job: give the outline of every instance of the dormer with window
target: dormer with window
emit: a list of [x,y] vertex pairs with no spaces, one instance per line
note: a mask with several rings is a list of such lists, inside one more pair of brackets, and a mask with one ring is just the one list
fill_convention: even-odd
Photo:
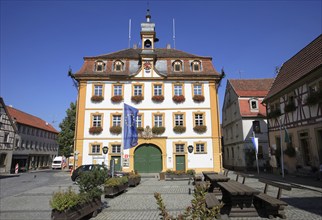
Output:
[[119,72],[124,70],[124,63],[122,61],[118,60],[114,62],[114,66],[113,70],[116,72]]
[[191,63],[191,70],[194,72],[200,72],[201,70],[201,62],[197,60],[193,61]]
[[103,72],[105,69],[105,63],[103,61],[99,60],[95,62],[95,71],[99,72]]
[[182,62],[183,61],[177,60],[173,62],[173,71],[176,72],[182,72],[183,71]]
[[258,100],[253,98],[252,99],[251,98],[249,102],[250,104],[250,110],[253,111],[258,111],[259,109],[258,104]]

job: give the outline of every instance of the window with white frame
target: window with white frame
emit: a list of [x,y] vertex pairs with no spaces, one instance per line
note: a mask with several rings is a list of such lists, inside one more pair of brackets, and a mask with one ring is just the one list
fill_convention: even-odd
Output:
[[118,72],[123,70],[123,62],[122,62],[118,60],[119,61],[115,61],[114,66],[114,71]]
[[112,145],[112,153],[117,154],[121,153],[121,145]]
[[163,119],[162,115],[154,115],[154,126],[157,127],[162,127],[163,125]]
[[200,61],[193,61],[191,64],[192,70],[193,72],[197,72],[201,70],[201,65]]
[[93,119],[92,123],[93,127],[101,127],[102,123],[102,116],[100,115],[93,115]]
[[173,64],[173,68],[174,72],[178,72],[182,71],[182,62],[180,61],[175,61]]
[[201,153],[205,152],[205,144],[203,143],[197,143],[196,146],[196,153]]
[[112,125],[115,126],[121,126],[121,115],[113,115],[112,120]]
[[114,89],[113,94],[115,96],[122,96],[122,85],[114,85]]
[[134,96],[141,96],[143,94],[142,85],[134,85],[134,91],[133,92]]
[[136,123],[136,127],[143,127],[142,120],[142,115],[137,115]]
[[200,126],[204,125],[204,121],[203,114],[195,114],[195,126]]
[[94,95],[97,96],[103,96],[103,86],[101,85],[94,85]]
[[256,100],[252,99],[251,101],[250,99],[250,104],[251,110],[258,110],[258,100]]
[[4,132],[4,140],[3,138],[4,142],[5,143],[9,143],[9,133],[8,132]]
[[184,153],[184,146],[186,145],[182,144],[175,144],[175,149],[176,147],[175,151],[176,149],[176,153]]
[[195,84],[193,87],[194,96],[195,95],[202,95],[202,85],[200,84]]
[[175,85],[174,86],[174,95],[177,96],[183,95],[183,88],[181,84],[177,84]]
[[162,85],[160,84],[155,84],[153,90],[154,91],[153,94],[154,96],[158,96],[162,95]]
[[94,154],[99,154],[100,152],[100,148],[102,147],[98,144],[94,144],[92,145],[91,146],[91,153]]
[[97,72],[101,72],[104,71],[105,65],[106,64],[102,61],[96,61],[96,68],[95,68]]
[[184,115],[182,114],[175,114],[174,118],[175,122],[175,126],[184,126]]

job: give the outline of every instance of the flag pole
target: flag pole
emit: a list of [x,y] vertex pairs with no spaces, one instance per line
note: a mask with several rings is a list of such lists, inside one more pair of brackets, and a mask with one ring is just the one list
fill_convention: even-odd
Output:
[[284,168],[283,153],[283,147],[282,143],[283,145],[282,138],[282,120],[280,116],[280,141],[281,157],[281,164],[282,174],[282,178],[284,178]]

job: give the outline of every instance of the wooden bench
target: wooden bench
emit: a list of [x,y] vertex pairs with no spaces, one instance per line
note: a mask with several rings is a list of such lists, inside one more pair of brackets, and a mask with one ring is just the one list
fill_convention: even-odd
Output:
[[224,168],[224,173],[223,174],[224,176],[228,176],[229,170]]
[[245,184],[245,180],[248,176],[249,179],[249,177],[253,177],[254,175],[237,172],[234,172],[234,173],[236,176],[236,182],[238,182],[239,178],[240,177],[244,178],[242,180],[242,184]]
[[215,193],[208,193],[205,195],[206,207],[209,209],[214,208],[212,207],[219,206],[221,204],[217,198]]
[[[265,183],[265,185],[264,192],[254,196],[254,205],[258,210],[261,213],[270,219],[277,216],[281,218],[285,219],[286,217],[284,210],[284,208],[289,205],[288,204],[280,199],[282,194],[282,189],[290,191],[292,187],[289,184],[283,183],[274,182],[270,180],[264,179],[259,179],[259,182]],[[276,198],[273,197],[269,195],[267,195],[268,186],[273,186],[277,188],[278,188],[278,192]]]

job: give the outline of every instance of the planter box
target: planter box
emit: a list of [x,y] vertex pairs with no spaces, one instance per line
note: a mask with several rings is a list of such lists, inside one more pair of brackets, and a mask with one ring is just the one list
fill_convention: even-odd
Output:
[[61,212],[56,210],[52,210],[51,215],[51,220],[77,220],[81,219],[86,216],[93,217],[97,215],[97,211],[101,209],[102,205],[102,203],[100,199],[95,199],[90,202],[88,202],[70,209]]
[[159,175],[159,180],[165,180],[165,173],[164,172],[160,172]]
[[129,178],[128,181],[128,185],[130,186],[134,186],[134,187],[138,185],[140,183],[141,179],[141,177],[136,177],[134,178]]
[[121,185],[112,187],[108,187],[104,186],[104,191],[105,197],[114,197],[114,196],[119,194],[125,191],[128,187],[128,183]]
[[187,174],[169,174],[165,173],[165,180],[188,180],[193,179],[193,175]]

